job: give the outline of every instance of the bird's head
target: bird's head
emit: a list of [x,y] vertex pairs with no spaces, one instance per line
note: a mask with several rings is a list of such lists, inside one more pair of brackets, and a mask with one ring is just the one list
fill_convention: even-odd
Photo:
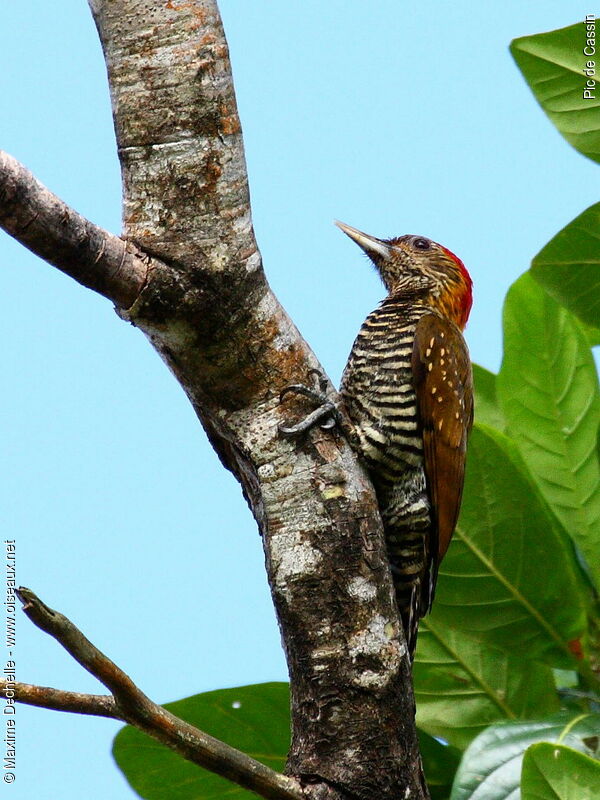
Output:
[[386,240],[373,237],[343,223],[335,221],[337,226],[362,248],[376,267],[390,295],[407,297],[432,306],[449,318],[462,330],[467,322],[472,303],[472,281],[462,261],[445,247],[425,237],[413,235],[406,235]]

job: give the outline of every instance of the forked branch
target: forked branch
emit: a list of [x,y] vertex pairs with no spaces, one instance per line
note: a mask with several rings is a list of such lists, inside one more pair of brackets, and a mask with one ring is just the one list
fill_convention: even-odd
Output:
[[22,587],[16,593],[23,604],[23,611],[35,625],[58,641],[72,657],[111,691],[112,696],[88,695],[29,685],[0,682],[1,692],[12,690],[17,701],[47,708],[114,718],[128,723],[169,747],[184,758],[270,800],[301,800],[304,794],[298,782],[279,773],[178,718],[148,698],[118,666],[92,644],[68,618],[47,606],[29,589]]

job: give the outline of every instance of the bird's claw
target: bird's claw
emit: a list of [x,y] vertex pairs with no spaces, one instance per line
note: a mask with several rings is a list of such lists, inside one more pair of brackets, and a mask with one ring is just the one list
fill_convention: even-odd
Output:
[[325,393],[327,388],[327,380],[321,371],[315,368],[311,368],[308,373],[314,384],[312,388],[304,384],[294,384],[284,387],[280,394],[280,402],[285,396],[285,395],[292,392],[300,394],[308,398],[321,405],[328,401]]
[[299,394],[313,401],[318,406],[313,411],[297,423],[293,425],[279,424],[279,431],[281,435],[292,438],[303,434],[318,424],[323,430],[330,430],[341,422],[341,418],[339,412],[335,405],[327,396],[325,392],[327,385],[327,381],[323,374],[317,369],[310,369],[309,374],[314,380],[315,387],[312,388],[303,384],[294,384],[284,387],[280,394],[280,401],[288,394],[292,393]]

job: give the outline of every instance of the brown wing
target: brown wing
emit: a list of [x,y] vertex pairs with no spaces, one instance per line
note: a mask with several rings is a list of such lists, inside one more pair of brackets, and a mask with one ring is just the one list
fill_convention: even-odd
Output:
[[467,441],[473,418],[473,397],[472,372],[467,346],[457,326],[435,314],[427,314],[419,320],[416,330],[412,361],[412,369],[417,401],[417,407],[423,438],[425,472],[434,515],[432,540],[429,549],[431,556],[428,606],[432,599],[439,565],[446,552],[455,528],[460,508],[463,487]]

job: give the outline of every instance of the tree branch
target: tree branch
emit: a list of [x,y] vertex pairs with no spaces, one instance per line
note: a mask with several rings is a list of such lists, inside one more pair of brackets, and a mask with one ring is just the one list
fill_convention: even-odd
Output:
[[135,246],[93,224],[73,210],[44,186],[22,165],[7,153],[0,151],[0,226],[30,250],[82,284],[111,299],[124,309],[131,306],[145,283],[148,269],[148,258]]
[[31,590],[21,587],[15,592],[23,604],[23,611],[36,626],[50,635],[65,648],[70,655],[112,692],[112,697],[86,695],[18,684],[8,686],[15,691],[15,699],[48,708],[111,717],[125,721],[166,745],[186,759],[270,800],[302,800],[305,796],[299,784],[294,780],[278,773],[246,755],[178,718],[149,699],[118,666],[93,645],[68,618],[44,604]]
[[105,695],[93,695],[56,689],[0,679],[0,694],[7,698],[7,690],[11,692],[14,700],[24,704],[47,709],[116,719],[126,721],[118,712],[114,697]]

